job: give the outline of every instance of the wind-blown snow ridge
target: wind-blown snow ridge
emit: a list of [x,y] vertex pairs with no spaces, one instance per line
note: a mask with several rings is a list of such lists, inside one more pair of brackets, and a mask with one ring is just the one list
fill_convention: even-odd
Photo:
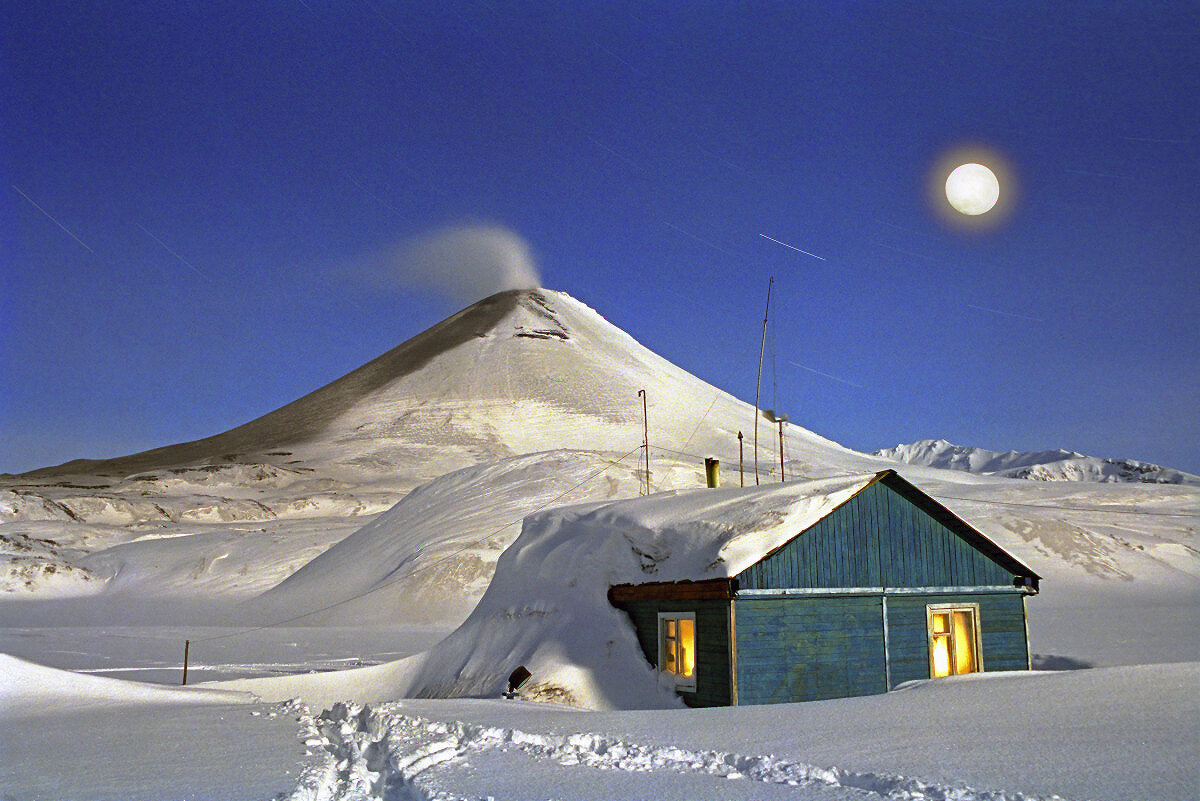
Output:
[[1046,481],[1123,482],[1200,485],[1200,476],[1136,460],[1092,457],[1062,449],[1034,452],[999,452],[973,447],[956,445],[947,441],[927,439],[873,451],[873,455],[906,463],[1000,477]]
[[65,710],[80,710],[95,707],[136,704],[184,704],[247,703],[252,699],[248,694],[208,688],[179,688],[93,676],[50,668],[0,653],[0,716],[8,720],[42,716]]
[[472,754],[497,749],[517,750],[534,760],[609,771],[695,773],[726,779],[804,787],[846,788],[864,791],[881,798],[905,801],[1064,801],[1060,795],[1044,796],[935,783],[902,776],[818,766],[768,755],[751,755],[671,746],[647,745],[597,733],[553,734],[460,721],[437,721],[407,713],[402,704],[363,705],[339,703],[317,715],[307,712],[300,717],[308,732],[307,745],[321,747],[326,753],[324,764],[304,777],[290,801],[349,801],[353,799],[447,799],[461,797],[440,791],[424,774],[442,763],[470,759]]
[[296,611],[319,596],[325,605],[364,595],[355,608],[358,619],[462,620],[485,591],[500,553],[519,535],[523,518],[533,510],[549,506],[604,500],[634,494],[638,488],[631,469],[592,452],[559,451],[516,456],[491,464],[456,470],[412,491],[396,505],[325,551],[253,602],[265,608]]

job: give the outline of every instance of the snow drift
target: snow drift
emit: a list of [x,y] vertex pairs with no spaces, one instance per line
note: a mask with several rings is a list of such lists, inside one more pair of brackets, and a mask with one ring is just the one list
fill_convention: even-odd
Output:
[[552,509],[527,517],[517,540],[501,555],[488,590],[464,623],[431,651],[399,662],[320,680],[265,679],[229,684],[272,698],[291,697],[299,687],[325,686],[316,696],[324,703],[349,691],[358,699],[377,700],[399,697],[499,696],[511,671],[523,664],[534,676],[522,696],[597,709],[668,707],[682,704],[674,692],[659,687],[656,673],[644,658],[627,617],[608,602],[607,589],[618,584],[733,576],[815,523],[872,481],[876,474],[857,475],[760,487],[661,493],[649,497]]

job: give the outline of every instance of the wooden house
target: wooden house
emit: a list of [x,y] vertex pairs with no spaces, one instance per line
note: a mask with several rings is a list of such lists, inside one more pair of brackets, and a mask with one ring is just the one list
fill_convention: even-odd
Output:
[[847,500],[734,575],[719,578],[617,585],[608,590],[609,602],[629,614],[647,659],[691,707],[805,701],[888,692],[903,682],[981,671],[1022,670],[1030,668],[1025,599],[1038,591],[1039,577],[1029,568],[892,470],[877,474]]

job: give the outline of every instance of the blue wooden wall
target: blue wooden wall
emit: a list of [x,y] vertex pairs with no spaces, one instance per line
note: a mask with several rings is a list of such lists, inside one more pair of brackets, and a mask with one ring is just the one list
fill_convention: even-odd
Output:
[[1028,669],[1028,658],[1023,594],[1013,591],[1001,593],[888,595],[888,666],[884,662],[883,604],[881,595],[748,597],[734,601],[739,705],[804,701],[882,693],[906,681],[930,678],[926,607],[930,604],[975,604],[979,605],[982,660],[985,671]]
[[742,589],[803,588],[989,586],[1012,585],[1014,574],[885,484],[876,482],[779,550],[737,575]]
[[738,705],[793,702],[886,692],[882,628],[882,602],[879,596],[830,597],[747,598],[736,600],[734,628],[737,644]]
[[730,637],[729,632],[729,601],[705,600],[673,601],[659,600],[623,601],[617,605],[628,613],[632,620],[642,649],[650,664],[657,669],[658,647],[658,612],[694,612],[696,617],[696,691],[678,693],[688,706],[725,706],[731,703]]
[[809,529],[737,576],[740,591],[869,588],[902,589],[982,587],[1007,589],[968,593],[887,594],[887,662],[884,653],[884,599],[880,591],[852,594],[737,595],[733,601],[736,668],[730,665],[729,601],[637,600],[617,604],[630,614],[649,662],[657,660],[657,614],[661,611],[696,612],[697,650],[697,692],[680,694],[693,707],[731,704],[731,670],[736,672],[736,704],[754,704],[802,701],[880,693],[909,680],[930,678],[926,609],[927,604],[978,603],[983,665],[986,671],[1027,669],[1029,659],[1023,595],[1012,587],[1014,577],[1028,570],[932,503],[898,483],[894,488],[880,479]]
[[924,595],[888,596],[889,652],[892,687],[911,680],[930,678],[926,604],[975,603],[979,604],[982,659],[985,672],[1029,669],[1029,659],[1025,620],[1024,597],[1021,593],[1010,592],[1001,594]]

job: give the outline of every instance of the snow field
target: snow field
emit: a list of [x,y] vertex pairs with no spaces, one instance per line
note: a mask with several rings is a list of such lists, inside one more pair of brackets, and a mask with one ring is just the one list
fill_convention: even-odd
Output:
[[305,771],[320,758],[305,753],[294,712],[285,705],[188,703],[106,705],[29,718],[4,720],[0,728],[0,798],[10,801],[267,801],[289,797]]
[[291,675],[340,670],[388,662],[426,650],[445,636],[447,629],[440,627],[403,626],[347,627],[283,627],[253,630],[237,627],[101,626],[89,627],[0,628],[0,652],[53,668],[85,674],[177,686],[181,681],[185,639],[192,639],[189,655],[189,684],[246,677]]
[[[1194,801],[1200,788],[1200,664],[1173,664],[1058,672],[1001,673],[914,683],[886,695],[787,705],[696,710],[589,712],[548,704],[493,700],[411,700],[348,708],[347,719],[359,715],[358,731],[390,731],[387,744],[406,782],[430,798],[770,798],[775,790],[790,786],[797,798],[916,799],[1009,801],[1062,798],[1076,799]],[[344,751],[335,739],[327,747],[331,753]]]
[[297,801],[411,801],[415,799],[709,799],[803,799],[807,801],[1048,801],[1055,799],[1194,801],[1200,777],[1200,664],[1160,665],[1050,673],[991,674],[915,683],[887,695],[765,707],[595,713],[554,705],[501,700],[404,700],[375,705],[337,703],[321,711],[292,702],[264,705],[242,695],[143,685],[69,674],[6,658],[1,671],[0,798],[121,801],[286,799]]

